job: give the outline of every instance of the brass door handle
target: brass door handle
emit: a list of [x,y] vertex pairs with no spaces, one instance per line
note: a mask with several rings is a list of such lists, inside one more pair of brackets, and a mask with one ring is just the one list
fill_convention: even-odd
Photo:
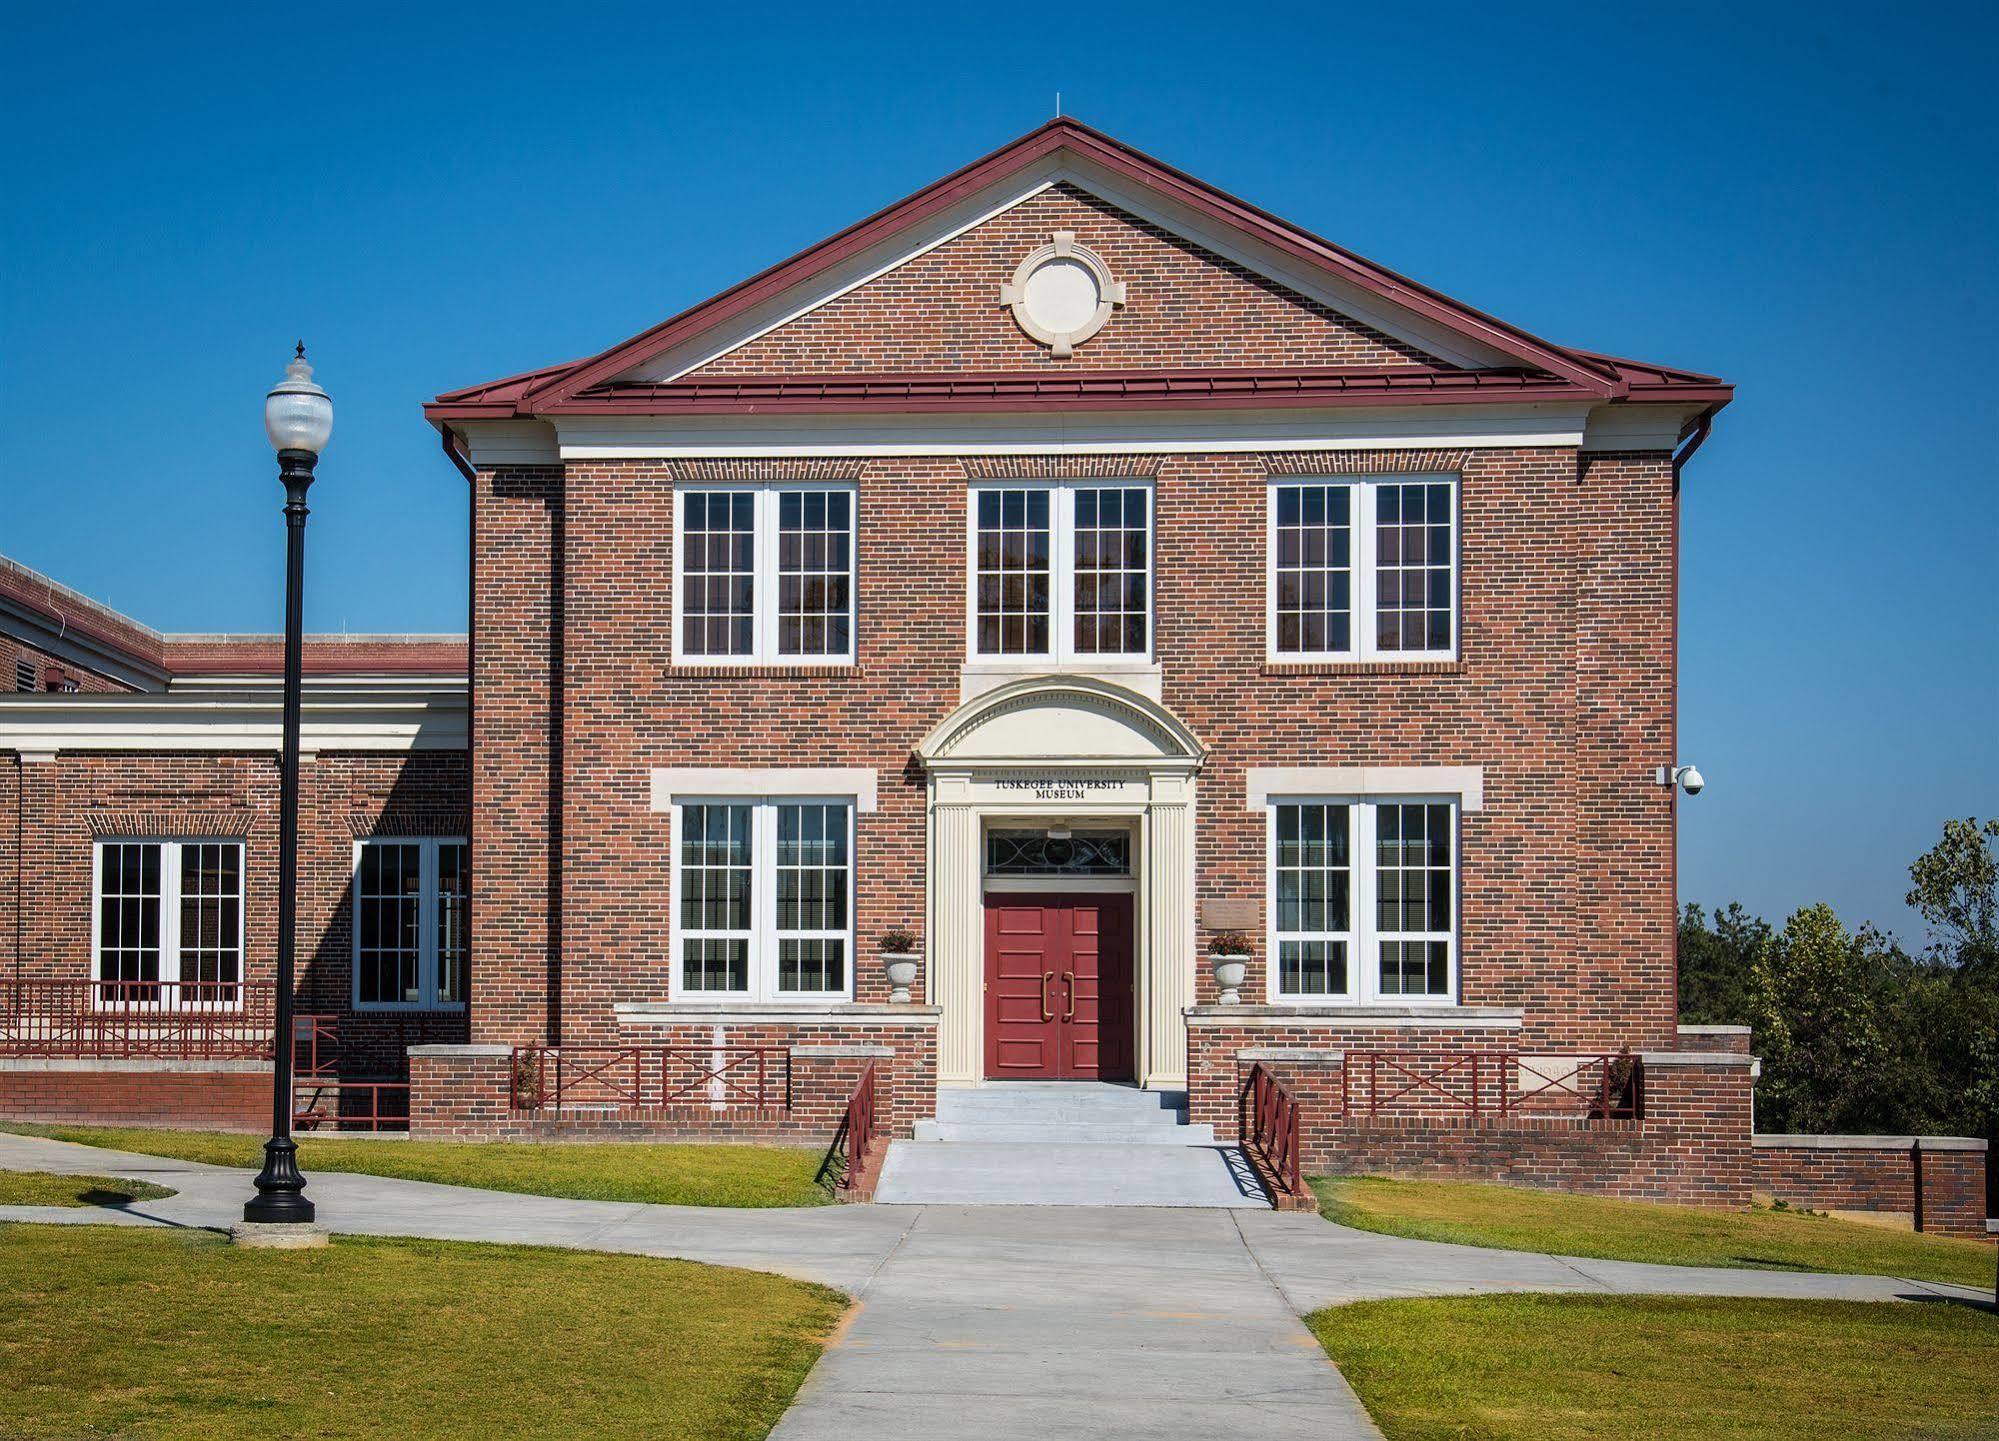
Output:
[[1049,1007],[1048,988],[1049,984],[1055,977],[1055,973],[1051,971],[1043,974],[1040,986],[1040,1000],[1041,1020],[1045,1023],[1053,1021],[1055,1017],[1053,1010]]
[[1075,976],[1073,971],[1064,971],[1063,976],[1068,988],[1068,1008],[1062,1020],[1066,1021],[1073,1021],[1075,1017]]

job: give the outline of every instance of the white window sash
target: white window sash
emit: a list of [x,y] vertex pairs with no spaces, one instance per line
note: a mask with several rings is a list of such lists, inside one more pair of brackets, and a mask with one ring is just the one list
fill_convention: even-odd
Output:
[[[1156,490],[1151,480],[1140,477],[1109,477],[1100,479],[1013,480],[984,482],[968,487],[966,522],[967,591],[966,596],[966,647],[971,663],[986,665],[1037,662],[1077,667],[1149,660],[1153,652],[1156,623],[1157,519]],[[1050,570],[1049,649],[1039,652],[984,652],[979,649],[978,569],[979,497],[986,492],[1044,491],[1049,493]],[[1075,646],[1075,503],[1078,490],[1141,490],[1146,496],[1146,602],[1143,649],[1136,651],[1078,651]]]
[[[847,482],[803,481],[699,484],[676,487],[673,506],[671,639],[673,664],[693,666],[834,666],[854,664],[860,621],[858,528],[859,508],[857,487]],[[844,653],[816,655],[779,653],[779,542],[780,492],[824,492],[848,495],[848,644]],[[746,655],[687,653],[684,648],[683,601],[686,593],[683,578],[686,498],[689,494],[750,493],[753,498],[752,651]]]
[[[851,796],[765,796],[675,796],[670,814],[669,909],[669,997],[676,1002],[734,1001],[832,1004],[848,1000],[853,993],[858,963],[855,942],[855,898],[857,891],[856,818],[859,807]],[[842,930],[796,930],[780,932],[777,925],[777,878],[778,809],[784,805],[837,806],[844,810],[846,829],[846,928]],[[705,805],[750,807],[750,927],[749,931],[682,928],[682,845],[685,808]],[[782,939],[840,939],[845,941],[845,986],[829,991],[779,990],[779,944]],[[707,939],[747,939],[746,988],[737,990],[689,989],[683,984],[686,942]]]
[[[1421,1007],[1454,1006],[1460,991],[1459,936],[1462,927],[1461,884],[1462,805],[1457,795],[1410,795],[1350,796],[1290,795],[1270,797],[1266,833],[1266,993],[1272,1005],[1346,1004]],[[1283,805],[1346,805],[1349,809],[1351,929],[1348,933],[1279,932],[1277,906],[1277,813]],[[1450,887],[1452,925],[1447,932],[1384,931],[1377,928],[1378,872],[1378,806],[1400,804],[1444,804],[1450,808]],[[1343,995],[1293,994],[1281,990],[1280,940],[1342,939],[1349,939],[1348,989]],[[1447,945],[1447,987],[1441,994],[1383,993],[1380,988],[1380,943],[1393,940],[1443,940]]]
[[[1460,526],[1461,488],[1457,474],[1411,473],[1368,477],[1288,476],[1271,480],[1266,489],[1266,659],[1277,664],[1305,664],[1410,661],[1455,661],[1461,648],[1462,578]],[[1406,484],[1446,484],[1449,490],[1451,646],[1440,650],[1384,648],[1377,646],[1378,564],[1376,538],[1379,487]],[[1278,497],[1283,488],[1316,487],[1348,487],[1352,493],[1349,561],[1351,616],[1349,648],[1337,651],[1281,650],[1279,644],[1277,593],[1278,555]]]
[[[350,998],[356,1012],[409,1012],[432,1011],[455,1013],[465,1010],[467,1000],[447,1001],[438,998],[439,959],[438,930],[439,909],[439,846],[468,845],[466,836],[419,837],[379,836],[355,841],[352,848],[350,932]],[[363,1001],[361,991],[361,910],[364,900],[360,888],[361,859],[366,848],[374,845],[419,847],[418,926],[419,930],[418,999],[414,1001]],[[468,931],[463,949],[461,985],[469,984],[470,938]]]
[[[243,1008],[242,983],[248,979],[247,928],[247,859],[244,841],[226,837],[177,840],[143,837],[102,838],[93,843],[91,898],[91,961],[94,979],[93,1000],[96,1009],[113,1011],[129,1009],[129,1003],[107,999],[107,990],[119,980],[103,974],[103,861],[106,848],[128,846],[154,846],[160,850],[159,917],[159,975],[156,983],[159,987],[159,1006],[169,1010],[197,1004],[205,1009],[233,1011]],[[199,990],[187,997],[181,997],[182,848],[191,845],[231,846],[237,853],[236,998],[227,1002],[204,996]]]

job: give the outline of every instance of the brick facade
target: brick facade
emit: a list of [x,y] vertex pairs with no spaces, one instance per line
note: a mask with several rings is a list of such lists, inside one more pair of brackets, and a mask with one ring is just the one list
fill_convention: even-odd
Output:
[[[1673,562],[1670,458],[1529,449],[1437,453],[1347,452],[1326,467],[1355,475],[1451,470],[1462,476],[1463,642],[1456,662],[1340,667],[1287,667],[1266,662],[1264,522],[1268,478],[1297,469],[1295,455],[1186,454],[1151,458],[1157,497],[1157,639],[1165,702],[1209,746],[1198,837],[1198,895],[1264,905],[1264,817],[1244,803],[1245,770],[1275,765],[1483,765],[1485,807],[1463,816],[1462,1002],[1523,1009],[1521,1045],[1653,1049],[1675,1046],[1673,802],[1638,760],[1670,752]],[[879,777],[880,809],[857,818],[858,1001],[886,997],[868,942],[885,927],[924,915],[924,786],[911,749],[959,703],[966,588],[965,489],[980,460],[908,458],[855,462],[859,538],[857,663],[837,668],[674,666],[670,644],[673,488],[716,480],[713,468],[684,462],[574,461],[561,471],[506,467],[480,473],[475,511],[475,802],[481,829],[475,905],[482,961],[474,983],[474,1036],[483,1041],[608,1040],[614,1004],[664,998],[670,947],[668,817],[649,808],[648,777],[653,766],[869,766]],[[803,475],[805,463],[776,461],[728,474]],[[1245,994],[1261,997],[1266,983],[1260,933]],[[1196,998],[1214,995],[1204,968]]]
[[[43,760],[0,754],[0,980],[87,980],[97,975],[91,950],[94,844],[99,838],[236,838],[244,843],[244,980],[269,984],[275,972],[278,772],[275,756],[263,753],[70,751]],[[301,765],[298,1008],[339,1016],[344,1067],[358,1075],[397,1074],[411,1042],[463,1040],[465,1014],[358,1012],[352,1002],[354,841],[371,836],[464,836],[469,830],[464,752],[328,752]]]

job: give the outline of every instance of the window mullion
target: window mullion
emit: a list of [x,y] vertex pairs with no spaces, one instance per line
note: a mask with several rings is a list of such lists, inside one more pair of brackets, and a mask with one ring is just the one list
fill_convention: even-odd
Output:
[[438,865],[438,842],[434,839],[424,839],[419,846],[419,937],[418,1004],[425,1007],[433,1006],[436,1000],[437,982],[436,918]]
[[1375,866],[1376,844],[1376,811],[1372,804],[1356,799],[1352,805],[1355,912],[1353,916],[1354,993],[1357,1003],[1370,1004],[1378,1000],[1375,916],[1378,880]]
[[1075,488],[1067,484],[1050,486],[1050,526],[1051,560],[1049,620],[1050,628],[1050,656],[1057,664],[1068,664],[1074,660],[1073,634],[1074,620],[1074,514]]
[[753,502],[753,659],[764,664],[776,661],[777,511],[777,491],[766,484],[756,489]]
[[[178,983],[181,978],[180,937],[181,849],[178,843],[160,842],[159,928],[160,950],[160,978],[163,983]],[[181,999],[176,989],[174,996],[176,1005]]]
[[1352,567],[1354,612],[1354,651],[1359,660],[1373,660],[1376,653],[1376,576],[1375,557],[1376,491],[1374,485],[1363,480],[1354,480],[1353,487]]
[[752,809],[751,846],[751,874],[753,933],[750,963],[750,992],[758,1000],[773,1000],[776,995],[776,887],[775,883],[776,805],[759,800]]

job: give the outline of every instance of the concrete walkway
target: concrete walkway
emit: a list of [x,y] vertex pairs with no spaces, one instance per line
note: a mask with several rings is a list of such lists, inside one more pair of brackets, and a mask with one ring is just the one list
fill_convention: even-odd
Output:
[[[781,1441],[853,1437],[1045,1441],[1052,1436],[1342,1441],[1379,1435],[1339,1374],[1298,1319],[1322,1305],[1381,1297],[1515,1291],[1719,1294],[1830,1299],[1988,1299],[1982,1290],[1884,1278],[1676,1267],[1563,1258],[1403,1240],[1335,1227],[1315,1216],[1254,1211],[1045,1207],[865,1206],[749,1211],[557,1200],[338,1173],[313,1173],[309,1185],[323,1221],[338,1232],[540,1244],[674,1257],[765,1270],[840,1287],[864,1303],[812,1373],[775,1435]],[[0,1207],[0,1219],[220,1227],[239,1216],[250,1173],[0,1134],[0,1168],[120,1175],[175,1187],[179,1195],[123,1209]]]

